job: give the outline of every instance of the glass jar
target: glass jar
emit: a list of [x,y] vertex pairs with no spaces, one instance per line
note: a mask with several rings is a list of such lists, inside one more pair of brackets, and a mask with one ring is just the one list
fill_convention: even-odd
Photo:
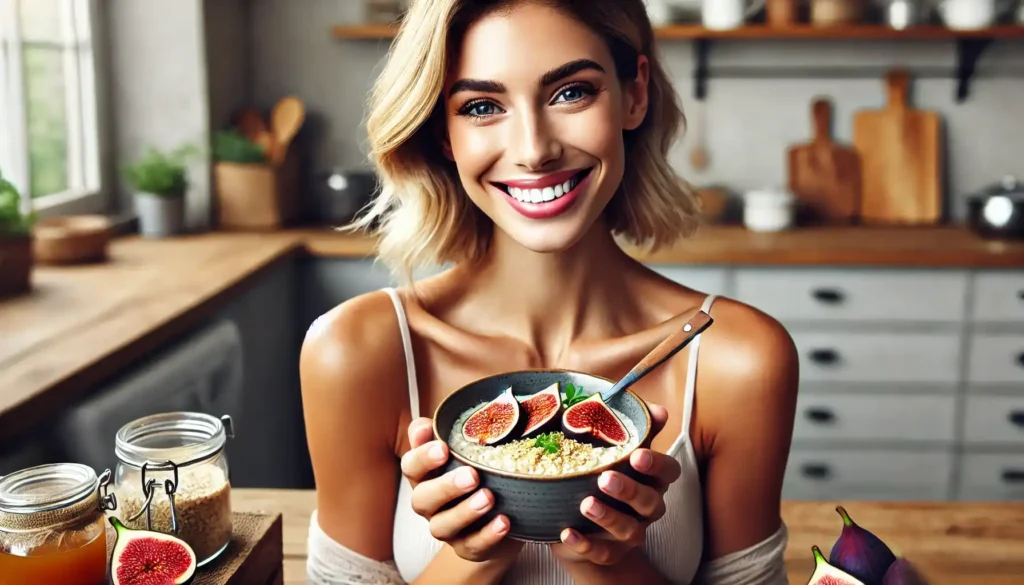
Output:
[[116,435],[115,450],[118,460],[114,484],[118,519],[128,527],[152,530],[175,535],[193,547],[198,566],[203,566],[217,557],[229,544],[232,534],[229,469],[225,448],[227,438],[234,438],[233,424],[229,415],[218,418],[207,414],[190,412],[171,412],[143,417],[122,427]]
[[107,580],[107,532],[104,512],[113,508],[113,499],[104,493],[110,481],[110,470],[105,471],[99,478],[89,466],[71,463],[57,463],[28,468],[0,478],[0,585],[22,585],[28,583],[60,583],[64,585],[101,585]]

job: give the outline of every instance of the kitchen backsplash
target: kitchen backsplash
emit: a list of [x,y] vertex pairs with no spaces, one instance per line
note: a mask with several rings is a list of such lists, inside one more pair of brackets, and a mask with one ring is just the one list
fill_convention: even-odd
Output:
[[[857,109],[881,107],[886,99],[882,77],[889,66],[905,66],[918,71],[955,70],[955,44],[942,41],[718,41],[711,44],[709,80],[704,122],[711,163],[706,172],[696,173],[689,167],[690,132],[676,147],[672,157],[681,172],[698,184],[721,183],[738,191],[785,184],[785,148],[811,138],[810,100],[819,95],[829,96],[834,102],[834,138],[847,144],[851,137],[851,116]],[[311,114],[304,140],[317,170],[336,165],[351,167],[365,164],[362,123],[367,94],[390,40],[337,40],[328,31],[333,24],[360,23],[363,3],[353,0],[254,0],[237,14],[251,21],[251,82],[255,104],[267,108],[283,94],[296,93],[306,101]],[[946,150],[946,191],[953,217],[963,217],[962,196],[1007,174],[1024,175],[1024,40],[998,40],[983,57],[966,102],[955,103],[956,80],[950,76],[912,79],[912,106],[938,111],[944,117]],[[664,41],[659,46],[679,91],[692,126],[701,123],[692,93],[693,48],[689,41]],[[773,77],[770,69],[868,67],[867,76],[847,79]],[[714,78],[715,69],[764,69],[756,78]],[[231,18],[231,12],[206,10],[209,19]]]

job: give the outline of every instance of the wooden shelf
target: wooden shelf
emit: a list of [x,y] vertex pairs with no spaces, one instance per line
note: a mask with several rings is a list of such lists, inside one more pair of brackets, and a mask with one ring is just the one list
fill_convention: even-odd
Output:
[[[826,27],[804,25],[789,27],[777,27],[762,25],[751,25],[736,29],[718,31],[707,29],[699,25],[682,24],[655,28],[655,38],[670,40],[729,39],[788,39],[853,40],[857,39],[872,40],[947,40],[970,39],[1024,39],[1024,25],[1004,25],[969,31],[952,30],[941,26],[921,26],[900,30],[881,25],[872,24]],[[386,25],[339,25],[332,28],[332,36],[339,39],[382,39],[394,37],[398,27]]]

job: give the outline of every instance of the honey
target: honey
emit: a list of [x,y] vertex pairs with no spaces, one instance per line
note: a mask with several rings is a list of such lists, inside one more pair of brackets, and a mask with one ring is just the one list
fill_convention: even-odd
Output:
[[103,585],[107,579],[107,532],[105,514],[107,500],[99,496],[99,489],[110,479],[107,471],[102,480],[88,467],[75,464],[56,464],[30,468],[5,476],[0,482],[0,585]]

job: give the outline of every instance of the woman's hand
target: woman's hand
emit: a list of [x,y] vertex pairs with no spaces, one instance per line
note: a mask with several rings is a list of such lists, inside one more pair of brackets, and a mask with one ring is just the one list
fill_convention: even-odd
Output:
[[[583,500],[580,510],[587,517],[602,527],[605,531],[586,536],[572,529],[563,530],[560,544],[552,544],[552,551],[559,559],[570,562],[589,562],[601,565],[612,565],[617,563],[635,548],[640,547],[645,543],[646,527],[661,518],[665,511],[663,496],[669,485],[681,476],[681,468],[676,458],[648,449],[637,449],[631,454],[630,463],[634,470],[649,477],[651,485],[642,484],[619,472],[606,471],[599,477],[598,485],[605,494],[628,505],[640,516],[640,520],[616,510],[592,497]],[[652,437],[662,430],[667,419],[667,411],[659,405],[649,404],[652,417]]]
[[510,527],[509,519],[503,514],[498,515],[480,529],[473,531],[465,530],[489,511],[494,503],[493,494],[486,488],[479,489],[470,497],[447,509],[442,509],[451,501],[476,489],[479,483],[478,473],[470,466],[463,466],[435,478],[428,478],[434,470],[444,466],[448,458],[448,447],[443,441],[434,440],[430,418],[418,418],[410,423],[408,430],[410,449],[401,459],[401,470],[413,488],[411,503],[415,512],[429,521],[431,534],[437,539],[448,543],[460,557],[471,561],[502,560],[512,561],[522,548],[523,542],[504,538]]

